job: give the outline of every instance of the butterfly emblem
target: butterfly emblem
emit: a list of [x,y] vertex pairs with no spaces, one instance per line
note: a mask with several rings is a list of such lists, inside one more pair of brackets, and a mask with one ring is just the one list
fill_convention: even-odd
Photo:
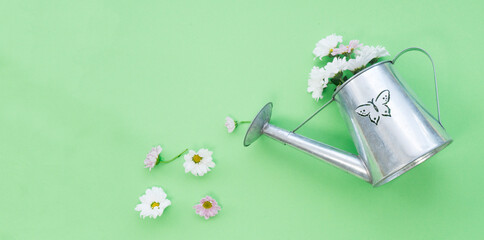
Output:
[[390,99],[390,91],[388,90],[383,90],[374,100],[373,98],[366,104],[361,105],[356,108],[355,112],[361,116],[369,116],[370,121],[377,125],[381,117],[385,116],[386,117],[391,117],[390,110],[390,109],[387,105]]

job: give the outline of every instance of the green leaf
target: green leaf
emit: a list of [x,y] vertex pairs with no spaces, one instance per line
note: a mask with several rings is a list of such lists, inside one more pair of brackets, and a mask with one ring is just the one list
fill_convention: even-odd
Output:
[[344,72],[343,70],[343,77],[344,81],[348,80],[349,79],[353,76],[354,76],[353,72],[349,70],[345,70]]
[[329,81],[335,85],[338,86],[339,84],[339,80],[335,78],[330,78]]

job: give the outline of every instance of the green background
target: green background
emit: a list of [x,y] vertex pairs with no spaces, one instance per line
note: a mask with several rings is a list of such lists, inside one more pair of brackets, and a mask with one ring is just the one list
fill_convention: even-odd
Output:
[[[0,239],[341,239],[476,239],[483,234],[483,129],[482,95],[483,4],[479,1],[197,1],[2,1],[0,7]],[[316,103],[306,91],[308,74],[314,63],[312,53],[316,41],[332,33],[343,35],[345,42],[355,38],[369,45],[384,45],[392,55],[407,47],[418,46],[427,50],[434,58],[440,85],[442,121],[455,142],[427,162],[382,187],[377,188],[308,155],[264,137],[248,148],[241,146],[247,124],[228,135],[224,126],[224,118],[228,115],[240,120],[251,120],[261,107],[271,100],[274,104],[272,123],[284,128],[293,128],[327,100],[330,92],[326,91],[324,99]],[[162,156],[169,159],[184,149],[210,148],[217,167],[202,177],[185,174],[181,159],[148,172],[142,162],[153,145],[163,146]],[[336,105],[332,105],[300,130],[302,134],[354,153],[355,148]],[[423,54],[412,53],[401,58],[396,67],[431,113],[435,113],[431,65]],[[145,189],[154,186],[163,186],[172,204],[159,219],[141,219],[134,209]],[[207,221],[195,214],[192,206],[207,194],[217,199],[223,208],[220,214]]]

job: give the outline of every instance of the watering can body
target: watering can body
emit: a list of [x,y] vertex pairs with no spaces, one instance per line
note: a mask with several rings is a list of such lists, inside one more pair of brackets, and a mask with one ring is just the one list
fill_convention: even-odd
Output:
[[261,135],[266,135],[282,142],[293,146],[332,164],[370,183],[374,186],[379,186],[388,182],[429,158],[450,144],[452,140],[447,134],[440,121],[433,117],[410,93],[401,79],[396,72],[393,66],[395,60],[377,63],[361,71],[336,89],[333,99],[339,105],[341,113],[349,128],[359,156],[349,153],[289,131],[279,128],[269,123],[272,110],[272,103],[267,104],[259,113],[251,124],[244,140],[244,145],[248,146]]

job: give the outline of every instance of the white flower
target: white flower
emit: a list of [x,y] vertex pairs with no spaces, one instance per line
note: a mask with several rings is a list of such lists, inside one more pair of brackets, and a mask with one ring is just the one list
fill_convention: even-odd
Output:
[[228,117],[226,117],[225,126],[227,127],[228,133],[232,133],[236,127],[236,123],[232,118]]
[[337,73],[341,72],[347,69],[347,62],[345,57],[343,58],[334,58],[332,62],[327,63],[327,64],[325,67],[327,73],[327,77],[330,78],[334,77]]
[[364,56],[368,58],[369,57],[373,58],[377,58],[382,57],[390,55],[389,54],[384,47],[380,46],[375,46],[377,47],[371,46],[362,46],[361,48],[355,51],[356,55]]
[[386,49],[384,47],[380,46],[375,46],[377,47],[373,47],[375,52],[376,57],[378,58],[386,56],[389,56],[390,55]]
[[371,46],[364,46],[360,49],[355,51],[356,55],[356,59],[350,59],[348,62],[348,69],[352,71],[363,68],[372,60],[379,57],[388,56],[389,54],[384,47],[379,46],[375,47]]
[[215,164],[212,159],[212,152],[207,149],[201,149],[197,152],[190,150],[188,154],[184,155],[184,157],[185,161],[183,165],[186,173],[191,172],[193,175],[198,176],[202,176],[212,169],[209,168],[214,168]]
[[161,146],[158,145],[158,146],[152,148],[152,149],[147,155],[144,161],[145,167],[145,168],[149,168],[150,172],[152,168],[157,164],[158,158],[162,150]]
[[322,94],[323,90],[327,87],[328,81],[327,75],[325,69],[323,68],[313,67],[310,73],[310,77],[308,80],[308,86],[307,91],[311,93],[312,91],[312,97],[316,100],[322,99],[323,98]]
[[348,65],[348,70],[353,71],[364,68],[370,61],[374,58],[372,53],[370,54],[357,55],[355,59],[350,59],[348,62],[347,67]]
[[338,43],[342,42],[342,36],[337,36],[339,35],[332,34],[321,40],[317,43],[315,49],[313,50],[313,54],[321,59],[323,57],[328,55],[337,47]]
[[144,217],[156,218],[162,215],[165,208],[171,205],[171,201],[165,198],[168,197],[161,187],[152,187],[151,189],[147,189],[144,195],[139,198],[141,203],[136,206],[135,210],[140,212],[140,217],[146,218]]

